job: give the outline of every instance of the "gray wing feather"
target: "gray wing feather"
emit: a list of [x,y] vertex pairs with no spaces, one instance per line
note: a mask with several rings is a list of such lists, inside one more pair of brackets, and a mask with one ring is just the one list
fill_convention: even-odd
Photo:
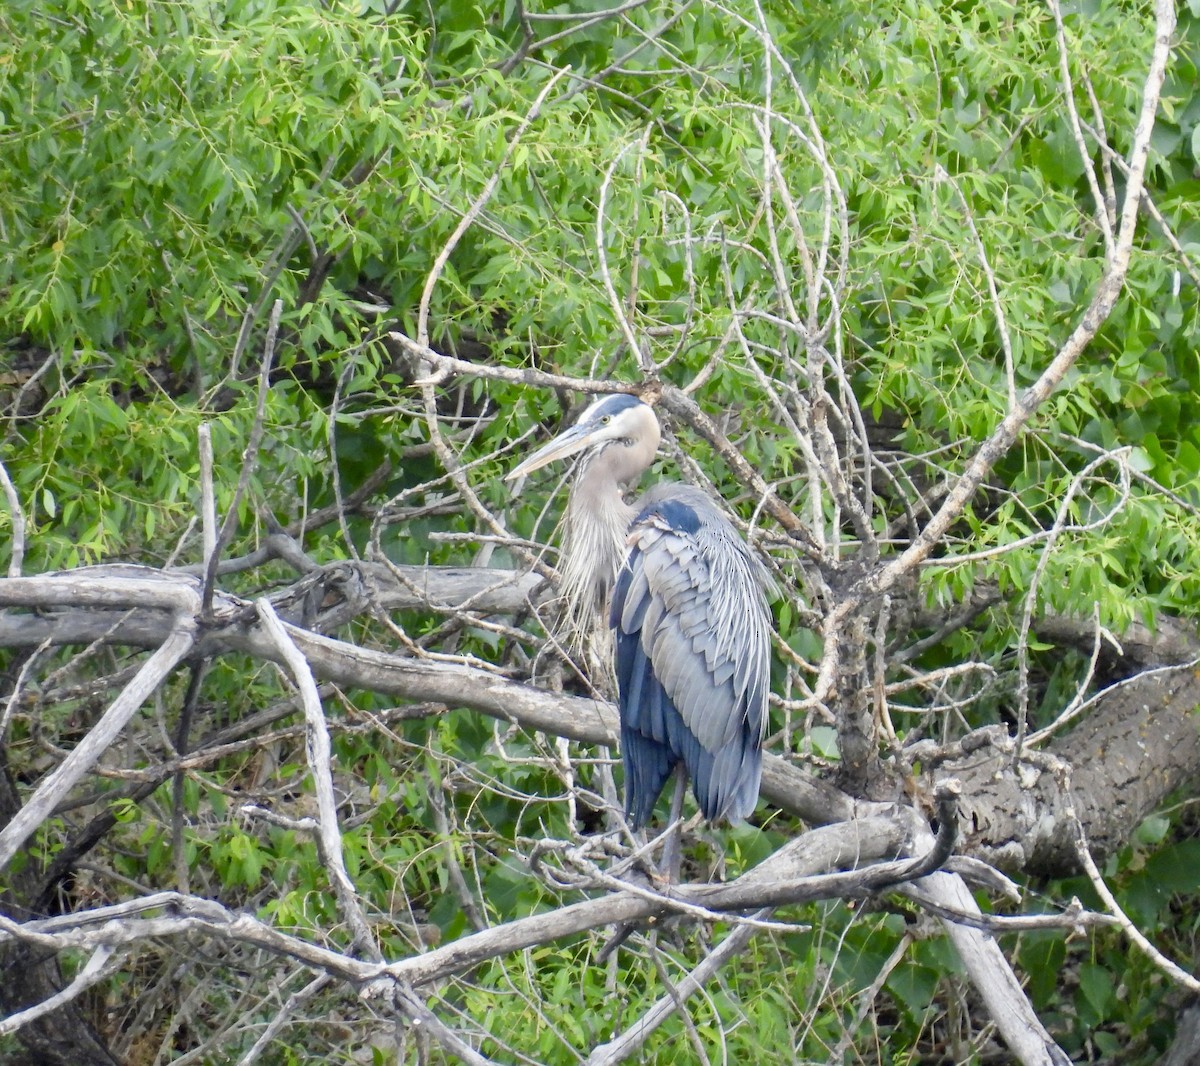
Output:
[[[626,655],[625,670],[618,662],[618,673],[629,679],[621,694],[622,721],[642,736],[669,743],[673,756],[688,763],[698,801],[708,817],[745,818],[757,800],[761,767],[761,744],[768,692],[770,618],[759,567],[730,523],[702,492],[674,485],[669,493],[660,493],[635,519],[629,532],[630,553],[613,603],[612,624],[618,631],[618,656]],[[640,702],[660,687],[677,713],[662,721],[658,705],[641,707]],[[631,668],[634,657],[641,672]],[[640,656],[629,650],[640,645]]]

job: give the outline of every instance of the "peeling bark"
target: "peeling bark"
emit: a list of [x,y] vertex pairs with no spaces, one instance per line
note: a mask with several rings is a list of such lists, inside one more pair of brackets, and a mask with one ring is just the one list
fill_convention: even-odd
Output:
[[[1200,782],[1200,672],[1182,667],[1171,671],[1155,670],[1111,687],[1077,726],[1047,749],[1073,767],[1073,800],[1095,856],[1102,857],[1125,845],[1136,826],[1174,791]],[[1024,761],[1014,765],[1010,754],[994,754],[981,761],[977,758],[948,767],[964,781],[965,793],[961,809],[965,850],[1004,869],[1059,877],[1079,870],[1062,794],[1053,774]]]

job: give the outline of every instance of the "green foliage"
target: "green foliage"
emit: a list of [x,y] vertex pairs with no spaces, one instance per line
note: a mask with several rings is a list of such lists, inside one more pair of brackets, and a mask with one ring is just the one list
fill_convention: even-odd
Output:
[[[1042,6],[1012,3],[764,3],[779,56],[764,57],[754,3],[646,5],[551,39],[570,24],[542,20],[528,61],[510,64],[525,31],[515,3],[120,2],[10,0],[0,14],[0,399],[23,407],[4,426],[3,459],[28,519],[27,573],[108,561],[196,563],[200,424],[213,432],[217,512],[230,508],[257,402],[256,377],[270,304],[284,306],[259,453],[230,557],[258,548],[272,520],[296,528],[390,461],[379,497],[412,509],[378,541],[395,562],[476,563],[482,528],[432,454],[418,375],[386,332],[417,333],[426,278],[464,214],[496,183],[428,295],[432,342],[480,363],[634,382],[641,377],[601,279],[602,261],[670,383],[704,382],[694,396],[770,484],[787,487],[798,513],[834,518],[830,501],[808,499],[806,455],[767,393],[806,385],[794,372],[802,341],[776,324],[782,306],[805,301],[803,261],[822,240],[828,190],[806,117],[810,107],[844,202],[845,240],[833,218],[832,254],[845,257],[844,287],[811,297],[820,316],[836,315],[850,390],[881,428],[895,482],[876,481],[878,532],[903,512],[896,484],[936,486],[955,474],[1005,414],[1009,381],[988,275],[1007,323],[1015,390],[1031,383],[1077,323],[1103,269],[1103,240],[1063,102],[1053,21]],[[921,575],[922,602],[948,611],[976,587],[997,587],[1006,604],[913,661],[925,669],[974,660],[994,670],[995,686],[963,694],[968,725],[994,720],[1010,697],[1015,628],[1064,499],[1064,523],[1038,577],[1038,605],[1113,629],[1171,614],[1194,622],[1200,597],[1200,307],[1184,261],[1158,227],[1143,227],[1124,294],[1098,338]],[[448,871],[456,862],[488,922],[536,914],[574,898],[535,882],[524,863],[529,841],[570,836],[563,782],[546,739],[500,728],[456,707],[407,721],[370,693],[330,697],[348,868],[386,954],[466,934],[472,923]],[[907,933],[904,918],[826,905],[784,916],[812,929],[757,939],[694,1014],[697,1038],[732,1061],[755,1060],[917,1062],[920,1047],[945,1046],[958,974],[942,942],[918,940],[902,954],[869,1011],[860,1000]],[[292,711],[269,724],[279,735],[188,770],[137,805],[117,791],[93,803],[115,817],[108,860],[117,878],[96,893],[189,886],[343,950],[348,940],[310,836],[240,816],[251,795],[298,819],[311,814],[301,723]],[[705,948],[694,929],[597,965],[598,940],[585,938],[490,962],[444,992],[445,1007],[490,1024],[483,1051],[564,1063],[637,1019]],[[1048,933],[1023,935],[1016,952],[1035,1003],[1077,1054],[1150,1062],[1169,1040],[1164,989],[1114,935],[1082,944]],[[498,481],[525,429],[558,425],[572,396],[474,379],[438,390],[441,420],[478,498],[511,528],[547,540],[552,526],[536,493],[515,501]],[[1191,263],[1199,259],[1200,16],[1185,9],[1147,189]],[[1144,10],[1101,1],[1067,16],[1073,77],[1087,77],[1115,148],[1126,150],[1149,45]],[[1114,865],[1123,901],[1142,926],[1191,951],[1198,849],[1171,825]],[[206,677],[198,734],[235,727],[287,698],[277,680],[225,659]],[[412,646],[514,667],[511,635],[406,612],[391,619]],[[24,782],[42,773],[40,729],[65,746],[95,708],[74,690],[36,725],[14,724],[5,754]],[[1034,641],[1031,652],[1038,720],[1052,718],[1075,693],[1084,659]],[[305,529],[304,548],[322,564],[367,551],[372,515],[349,514],[344,528]],[[763,857],[790,829],[731,831],[701,856],[738,871]],[[757,119],[768,123],[800,229],[771,231],[785,198],[761,186],[767,159]],[[747,520],[758,503],[679,426],[679,441]],[[779,637],[799,658],[819,657],[811,621],[790,598],[778,606]],[[75,826],[53,818],[16,869],[45,868]],[[687,1055],[689,1035],[675,1018],[646,1044],[647,1062]],[[226,588],[259,596],[287,572],[280,564],[229,577]],[[569,72],[497,171],[539,92],[568,64]],[[342,635],[391,648],[397,634],[365,621]],[[834,731],[818,724],[807,741],[817,759],[837,759]],[[574,751],[581,786],[601,791],[604,768]],[[125,658],[107,649],[78,678],[119,673]],[[1114,460],[1082,476],[1101,451],[1129,448],[1127,487]],[[172,755],[159,736],[131,757],[134,770]],[[737,313],[747,347],[723,341]],[[309,1033],[313,1058],[338,1041]],[[530,999],[559,1008],[529,1022]],[[221,1026],[217,1004],[196,1028]],[[900,733],[925,727],[898,712]]]
[[[1171,1014],[1165,1003],[1171,993],[1159,970],[1118,931],[1110,928],[1085,938],[1065,938],[1059,933],[1024,933],[1016,955],[1028,978],[1027,988],[1043,1017],[1049,1021],[1063,1047],[1084,1061],[1159,1062],[1170,1040],[1173,1028]],[[1196,873],[1200,852],[1191,817],[1173,831],[1167,818],[1155,816],[1140,826],[1129,848],[1111,860],[1105,874],[1123,909],[1149,939],[1171,958],[1188,958],[1195,951],[1197,927],[1190,917],[1180,922],[1180,914],[1189,914],[1200,883]],[[1065,896],[1076,895],[1086,907],[1099,905],[1089,881],[1075,878],[1056,887]]]

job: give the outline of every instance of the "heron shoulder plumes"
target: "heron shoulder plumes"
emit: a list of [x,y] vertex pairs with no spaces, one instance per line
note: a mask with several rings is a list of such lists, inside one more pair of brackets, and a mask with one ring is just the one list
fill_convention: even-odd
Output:
[[609,619],[616,636],[616,665],[620,695],[622,749],[626,768],[626,809],[635,826],[645,824],[676,762],[682,760],[690,775],[697,803],[708,820],[744,820],[756,806],[761,775],[761,747],[769,682],[769,617],[756,563],[727,519],[700,490],[680,485],[660,485],[649,493],[631,526],[629,553],[616,581]]
[[652,462],[661,436],[655,412],[632,396],[610,396],[594,402],[575,425],[521,463],[507,476],[512,479],[560,458],[583,452],[568,503],[561,586],[575,625],[603,613],[605,602],[611,603],[607,616],[614,635],[627,815],[636,827],[646,823],[668,778],[680,762],[687,769],[699,807],[709,820],[740,820],[752,813],[758,796],[769,677],[770,617],[766,601],[764,572],[728,518],[704,492],[689,485],[657,484],[634,507],[625,503],[621,489],[635,481]]

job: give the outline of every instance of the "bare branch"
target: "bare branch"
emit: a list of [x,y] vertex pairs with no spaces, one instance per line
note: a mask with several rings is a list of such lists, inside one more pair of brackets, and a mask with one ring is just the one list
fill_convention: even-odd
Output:
[[1126,914],[1105,882],[1091,854],[1083,825],[1075,809],[1072,798],[1071,771],[1068,763],[1058,762],[1056,769],[1067,804],[1067,813],[1074,831],[1075,844],[1079,859],[1088,877],[1108,912],[1118,923],[1122,931],[1151,961],[1160,970],[1193,995],[1200,995],[1200,981],[1158,950]]
[[[584,1066],[609,1066],[623,1061],[639,1052],[643,1047],[647,1038],[677,1011],[682,1009],[683,1001],[696,992],[726,964],[741,953],[758,930],[753,923],[743,923],[736,926],[715,949],[709,952],[701,962],[675,986],[673,993],[660,998],[648,1011],[621,1034],[610,1041],[596,1046],[584,1062]],[[770,913],[770,908],[762,908],[751,917],[764,920]]]
[[[1112,263],[1116,252],[1113,229],[1117,219],[1109,217],[1108,202],[1100,189],[1090,151],[1084,138],[1074,94],[1074,88],[1070,70],[1069,52],[1061,9],[1058,0],[1046,0],[1055,22],[1059,56],[1060,75],[1062,80],[1063,98],[1076,147],[1093,198],[1095,217],[1104,239],[1106,263]],[[1134,202],[1140,193],[1140,188],[1134,196]]]
[[[646,374],[654,368],[652,362],[640,344],[614,285],[609,267],[605,233],[606,209],[610,187],[616,171],[625,155],[634,144],[630,143],[623,146],[612,160],[601,184],[597,209],[594,240],[596,257],[604,289],[607,295],[610,308],[621,330],[625,343],[639,368]],[[639,142],[639,153],[644,152],[650,129],[647,125]],[[631,290],[636,295],[636,283]]]
[[108,708],[87,735],[39,786],[32,797],[0,832],[0,870],[8,865],[19,848],[51,814],[57,805],[112,744],[128,722],[145,701],[166,679],[178,664],[195,647],[194,611],[191,617],[177,618],[175,627],[157,650],[152,653],[135,676]]
[[401,345],[407,352],[428,364],[432,369],[431,377],[439,381],[452,374],[470,376],[509,383],[554,389],[567,389],[589,393],[641,393],[640,387],[604,379],[581,378],[548,373],[532,368],[514,368],[475,363],[442,354],[394,329],[386,335]]
[[[996,941],[989,935],[954,921],[945,921],[943,925],[965,967],[974,987],[978,990],[1007,1045],[1025,1066],[1069,1066],[1070,1061],[1057,1045],[1036,1014],[1017,978]],[[906,884],[901,891],[920,903],[928,903],[979,917],[979,907],[961,879],[945,873],[936,873],[922,880]]]
[[1012,446],[1036,412],[1057,387],[1108,318],[1122,290],[1129,265],[1150,144],[1175,23],[1173,0],[1157,0],[1154,47],[1143,90],[1142,104],[1130,151],[1128,179],[1113,253],[1090,302],[1076,326],[1036,382],[1027,389],[980,448],[947,492],[941,506],[908,548],[860,581],[852,592],[843,598],[825,620],[825,651],[816,693],[822,699],[833,684],[838,644],[837,634],[867,599],[887,591],[932,551],[959,517],[998,459]]
[[119,969],[124,960],[113,948],[102,944],[94,950],[88,961],[67,986],[54,995],[0,1020],[0,1038],[16,1032],[26,1025],[48,1014],[73,1001],[89,988],[106,979]]
[[491,198],[516,148],[524,134],[538,117],[542,106],[548,95],[570,68],[568,67],[555,73],[541,90],[530,109],[510,137],[504,154],[483,188],[459,222],[439,252],[427,275],[418,306],[416,344],[423,349],[429,347],[429,311],[433,292],[451,255],[461,239]]
[[379,959],[378,950],[358,901],[356,890],[345,868],[341,834],[338,824],[331,768],[331,745],[319,694],[308,663],[288,635],[268,601],[260,598],[256,605],[260,621],[267,636],[274,644],[298,689],[306,720],[306,752],[318,806],[318,825],[317,838],[320,855],[329,875],[342,916],[352,932],[354,945],[370,957]]
[[486,1066],[492,1061],[478,1053],[438,1019],[429,1008],[426,1003],[409,988],[399,984],[393,993],[393,1002],[410,1020],[413,1025],[420,1026],[436,1040],[445,1050],[450,1052],[469,1066]]
[[329,984],[332,978],[327,974],[319,974],[298,991],[291,995],[283,1006],[276,1012],[266,1027],[252,1046],[238,1062],[236,1066],[249,1066],[258,1059],[299,1007],[312,998]]
[[[880,817],[816,830],[796,840],[756,868],[756,873],[726,885],[674,886],[669,895],[626,891],[565,906],[553,912],[515,920],[472,934],[412,958],[386,963],[362,961],[272,928],[249,914],[235,914],[214,901],[167,892],[83,913],[19,923],[0,914],[0,941],[19,940],[54,952],[70,948],[124,947],[145,938],[201,932],[255,946],[291,958],[360,987],[369,995],[383,993],[385,985],[418,986],[438,981],[494,957],[622,921],[630,922],[669,914],[678,908],[700,906],[714,912],[737,911],[847,895],[870,896],[873,884],[910,865],[905,861],[869,865],[874,859],[897,852],[909,830],[902,819]],[[839,873],[813,874],[813,864],[832,857],[859,868]],[[163,911],[158,917],[137,917],[151,911]]]
[[211,427],[206,421],[198,427],[198,446],[199,460],[201,525],[202,529],[202,565],[205,573],[215,553],[218,539],[216,504],[213,477],[213,455]]
[[985,247],[980,236],[969,204],[958,183],[940,163],[935,170],[935,179],[948,183],[953,190],[963,212],[982,269],[984,273],[993,310],[996,320],[999,338],[1004,356],[1005,376],[1009,411],[1016,406],[1015,366],[1010,334],[1004,307],[999,294],[998,284]]
[[255,416],[243,458],[239,479],[229,508],[223,521],[214,548],[206,560],[205,578],[201,595],[203,612],[206,616],[211,612],[212,597],[215,589],[216,571],[220,555],[232,540],[238,525],[238,512],[257,462],[257,454],[264,428],[265,407],[270,381],[270,373],[283,302],[277,299],[272,308],[260,367]]

